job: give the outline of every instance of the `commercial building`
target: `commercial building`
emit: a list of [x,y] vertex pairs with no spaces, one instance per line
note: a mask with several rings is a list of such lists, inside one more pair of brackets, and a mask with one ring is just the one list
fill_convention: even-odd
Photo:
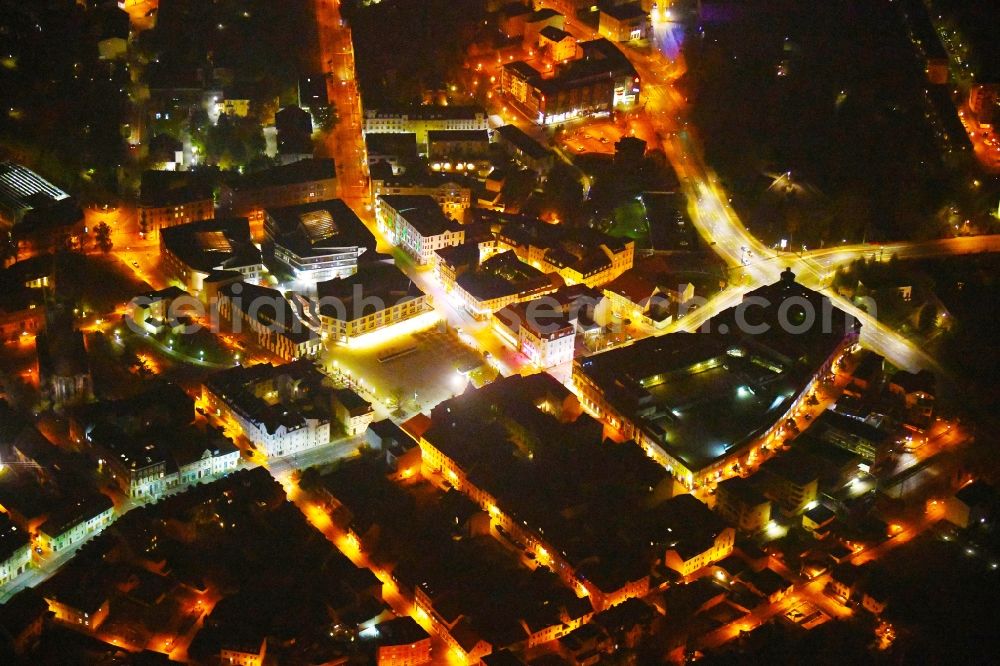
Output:
[[315,126],[323,126],[330,117],[331,107],[328,94],[328,83],[326,75],[320,72],[315,72],[300,77],[298,84],[298,106],[311,114]]
[[244,280],[253,281],[259,279],[263,269],[261,250],[252,241],[249,222],[246,218],[223,218],[201,221],[164,229],[160,232],[160,248],[161,260],[169,275],[192,294],[201,294],[207,277],[217,272],[226,271],[237,272]]
[[275,122],[277,142],[277,159],[280,164],[290,164],[312,157],[314,150],[312,138],[313,122],[309,113],[298,106],[291,105],[280,109],[275,115]]
[[732,554],[735,541],[735,531],[720,520],[699,500],[690,494],[681,494],[660,505],[658,519],[662,525],[666,525],[668,534],[664,559],[664,564],[684,577],[690,576],[707,566],[724,559]]
[[964,486],[952,496],[944,500],[944,518],[958,527],[966,528],[972,525],[992,524],[1000,513],[1000,495],[994,487],[981,479]]
[[432,311],[428,298],[413,282],[392,263],[372,263],[362,266],[353,277],[332,280],[317,284],[317,300],[314,315],[319,321],[321,333],[327,340],[343,344],[365,334],[385,329],[393,325]]
[[181,333],[186,326],[193,322],[184,313],[185,305],[190,306],[194,304],[193,297],[182,289],[176,286],[172,286],[164,289],[146,293],[132,299],[127,307],[127,313],[133,323],[149,334],[162,334],[168,332]]
[[627,58],[606,38],[579,43],[583,57],[565,63],[550,77],[543,77],[541,73],[523,61],[508,63],[502,68],[500,80],[501,92],[539,125],[557,124],[582,116],[608,114],[615,108],[626,108],[638,103],[640,88],[639,76]]
[[800,515],[817,499],[820,470],[814,459],[804,452],[794,449],[789,452],[781,454],[764,462],[758,473],[764,494],[770,499],[787,515]]
[[102,422],[87,429],[84,436],[100,468],[106,468],[122,490],[131,498],[147,501],[155,500],[172,490],[223,476],[236,470],[240,459],[238,449],[222,432],[214,428],[191,423],[189,417],[169,422],[169,430],[155,427],[137,427],[110,422]]
[[428,132],[448,130],[489,130],[488,115],[484,109],[474,106],[450,106],[414,105],[409,107],[374,109],[365,110],[363,129],[366,135],[376,133],[414,133],[420,154],[426,155],[428,150]]
[[821,439],[845,450],[855,454],[871,463],[887,455],[893,441],[891,434],[878,425],[859,418],[842,413],[833,409],[827,409],[815,421],[811,430]]
[[693,284],[675,279],[662,255],[654,255],[639,262],[616,278],[603,286],[603,293],[607,297],[611,314],[616,317],[633,321],[655,329],[663,328],[671,322],[676,314],[678,306],[685,304],[694,297],[695,289]]
[[538,42],[540,33],[543,30],[550,27],[560,29],[565,28],[565,17],[558,12],[550,8],[541,8],[524,17],[523,24],[522,40],[524,44],[534,44]]
[[600,9],[599,24],[599,32],[601,36],[616,42],[623,42],[646,39],[650,33],[650,17],[648,11],[644,11],[639,2],[633,2],[624,4],[605,6]]
[[[692,488],[721,479],[760,454],[759,444],[779,435],[793,406],[814,389],[818,377],[828,372],[835,360],[856,343],[861,324],[831,304],[827,298],[796,283],[790,270],[784,272],[779,282],[747,293],[742,304],[724,311],[706,323],[708,331],[696,334],[678,333],[640,341],[630,346],[574,362],[573,385],[585,406],[628,438],[635,440],[686,487]],[[716,417],[722,411],[728,415],[726,419]]]
[[54,284],[54,271],[50,257],[42,256],[20,261],[6,268],[0,268],[0,340],[12,341],[22,337],[32,336],[44,328],[46,317],[47,292]]
[[603,296],[598,291],[581,284],[562,288],[532,301],[518,303],[502,308],[494,314],[492,324],[502,340],[525,355],[538,367],[547,368],[570,362],[574,357],[578,332],[585,336]]
[[337,178],[334,160],[329,158],[312,158],[243,175],[221,186],[219,197],[220,210],[229,216],[246,217],[253,223],[263,222],[265,209],[297,205],[333,199],[337,197]]
[[215,215],[214,201],[211,187],[196,175],[188,172],[146,170],[141,176],[140,191],[138,205],[140,229],[145,233],[157,233],[162,229],[197,221],[213,219]]
[[325,378],[309,360],[300,360],[288,364],[276,366],[265,364],[248,367],[237,367],[214,374],[203,385],[202,399],[209,413],[224,423],[235,425],[246,439],[259,451],[272,458],[290,455],[328,444],[331,440],[331,429],[333,389],[325,385]]
[[435,250],[464,243],[465,231],[461,225],[446,216],[433,198],[426,195],[380,195],[377,201],[377,211],[379,222],[394,244],[398,246],[423,265],[431,263]]
[[50,582],[42,587],[42,593],[50,611],[56,620],[67,625],[82,628],[86,631],[97,631],[107,619],[110,611],[110,593],[100,586],[86,585],[81,588],[63,582],[64,579],[55,579],[55,583]]
[[356,214],[342,200],[336,199],[287,207],[266,209],[264,229],[266,238],[273,246],[274,258],[288,268],[295,280],[309,283],[352,275],[357,269],[359,257],[366,252],[375,252],[376,239]]
[[315,357],[322,349],[322,338],[307,323],[299,302],[288,298],[278,290],[244,282],[236,282],[219,288],[217,306],[220,319],[228,324],[235,333],[248,335],[258,346],[287,361]]
[[229,634],[223,639],[219,655],[219,663],[235,666],[264,666],[267,653],[267,638],[251,636],[249,630],[237,630],[235,635]]

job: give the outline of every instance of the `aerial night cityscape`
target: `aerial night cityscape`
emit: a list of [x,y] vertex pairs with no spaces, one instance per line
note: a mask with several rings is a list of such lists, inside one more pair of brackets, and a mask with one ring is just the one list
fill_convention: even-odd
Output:
[[1000,664],[1000,189],[1000,3],[984,0],[0,0],[0,665],[391,666],[559,666],[688,664]]

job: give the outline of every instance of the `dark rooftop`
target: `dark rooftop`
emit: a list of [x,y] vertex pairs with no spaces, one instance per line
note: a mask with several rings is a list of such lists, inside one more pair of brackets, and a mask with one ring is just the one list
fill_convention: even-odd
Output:
[[517,126],[508,124],[500,127],[495,131],[500,135],[502,139],[508,142],[529,157],[533,159],[542,159],[552,154],[550,151],[536,140],[527,134]]
[[330,158],[309,158],[286,165],[275,166],[261,171],[248,173],[230,183],[230,187],[235,191],[242,191],[263,189],[273,187],[278,187],[314,181],[336,179],[336,172],[334,160]]
[[212,200],[212,185],[203,177],[196,172],[161,171],[147,170],[142,173],[140,187],[139,205],[145,207],[162,207],[179,205],[195,201]]
[[[304,424],[306,417],[329,421],[332,390],[324,385],[325,376],[317,370],[311,360],[303,359],[283,365],[260,364],[252,366],[240,366],[221,371],[209,377],[205,384],[207,388],[229,402],[235,410],[263,426],[268,432],[273,433],[282,425],[291,430]],[[276,388],[279,382],[288,388],[295,387],[294,393],[286,390],[275,393],[277,400],[269,402],[258,395],[267,387]]]
[[412,119],[473,119],[477,116],[486,116],[485,110],[477,106],[464,106],[450,105],[446,106],[428,105],[413,105],[406,107],[371,109],[365,111],[365,117],[386,118],[397,118],[406,117]]
[[227,270],[247,266],[259,265],[262,261],[260,250],[253,244],[248,220],[244,218],[224,218],[211,220],[198,221],[161,230],[161,241],[164,247],[176,256],[185,264],[203,273],[210,273],[216,270]]
[[569,33],[554,26],[546,26],[539,31],[539,34],[549,40],[558,43],[569,37],[573,37]]
[[360,266],[354,275],[317,283],[317,292],[320,302],[319,314],[347,321],[359,319],[385,308],[418,298],[423,294],[411,279],[391,263],[377,262]]
[[396,211],[423,237],[437,236],[447,232],[458,231],[462,228],[460,224],[452,220],[445,215],[433,197],[426,195],[380,195],[379,199]]
[[82,522],[89,520],[114,507],[112,501],[105,495],[98,493],[94,493],[65,506],[52,513],[46,521],[39,527],[40,531],[52,537],[59,536]]
[[429,130],[427,133],[428,143],[433,143],[438,141],[445,142],[451,141],[474,142],[489,143],[489,137],[488,130],[483,129],[481,130]]
[[376,627],[376,640],[379,646],[412,644],[429,638],[429,634],[411,617],[406,616],[380,623]]
[[643,10],[639,2],[632,2],[628,3],[613,5],[602,7],[601,12],[619,21],[625,21],[648,17],[648,13]]
[[[630,346],[576,361],[581,372],[602,389],[607,399],[669,452],[697,471],[769,428],[811,376],[841,342],[847,329],[843,313],[833,307],[834,317],[828,333],[818,316],[812,329],[796,334],[785,332],[777,318],[778,308],[786,299],[800,297],[815,305],[815,312],[825,312],[821,303],[826,297],[787,280],[749,292],[743,302],[769,305],[758,307],[733,307],[710,319],[702,329],[709,332],[671,334],[642,340]],[[764,332],[743,333],[741,323],[766,324]],[[724,409],[727,419],[715,418]]]
[[274,226],[275,242],[303,257],[313,254],[322,254],[329,249],[355,247],[373,251],[377,244],[374,236],[355,213],[340,198],[292,206],[265,209],[265,213]]

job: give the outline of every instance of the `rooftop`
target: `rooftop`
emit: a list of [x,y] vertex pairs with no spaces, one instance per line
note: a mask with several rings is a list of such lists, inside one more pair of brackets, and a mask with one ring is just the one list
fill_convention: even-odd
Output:
[[19,550],[29,545],[30,541],[30,536],[28,532],[20,529],[13,523],[6,513],[0,513],[0,563],[5,562]]
[[552,154],[550,151],[536,140],[531,137],[515,125],[508,124],[500,127],[496,130],[502,139],[510,143],[527,156],[533,159],[542,159]]
[[182,262],[191,268],[207,274],[217,270],[230,270],[246,266],[260,265],[262,261],[261,253],[252,240],[249,223],[246,218],[224,218],[207,220],[161,229],[161,244]]
[[554,26],[546,26],[539,31],[539,35],[553,42],[557,43],[572,37],[569,33]]
[[381,646],[410,644],[429,639],[429,634],[411,617],[406,616],[380,623],[375,626],[377,643]]
[[489,134],[487,129],[481,130],[429,130],[427,133],[428,143],[455,141],[489,143]]
[[370,403],[363,398],[356,392],[353,389],[347,388],[334,389],[334,399],[352,415],[368,413],[372,411],[372,407]]
[[154,208],[179,205],[195,201],[212,200],[212,189],[210,184],[195,172],[190,172],[147,170],[142,173],[140,187],[139,206],[144,207],[150,207]]
[[601,13],[605,14],[619,21],[628,21],[645,18],[648,18],[648,12],[644,12],[639,2],[629,2],[629,3],[606,6],[601,8]]
[[319,298],[319,314],[345,321],[353,321],[390,307],[421,297],[423,293],[416,284],[393,264],[379,262],[360,266],[357,273],[349,277],[335,279],[317,283],[317,294]]
[[794,449],[766,460],[760,467],[760,473],[773,476],[800,486],[806,485],[819,479],[821,471],[816,459],[806,452]]
[[3,217],[10,217],[13,221],[18,219],[28,210],[54,202],[69,198],[68,194],[27,167],[4,160],[0,165],[0,211]]
[[39,527],[39,531],[53,537],[61,535],[75,527],[81,523],[91,519],[113,508],[113,502],[106,496],[99,493],[93,493],[74,502],[63,506],[51,513],[46,521]]
[[404,107],[369,109],[365,111],[365,118],[405,118],[411,120],[467,119],[486,118],[486,113],[483,108],[476,106],[464,106],[450,105],[446,106],[428,105],[412,105]]
[[555,289],[562,282],[558,275],[545,273],[529,264],[522,262],[513,251],[506,251],[491,257],[482,263],[474,270],[467,271],[459,276],[456,281],[464,290],[478,300],[483,301],[514,295],[526,295]]
[[734,498],[748,506],[758,506],[768,501],[761,491],[757,483],[753,479],[735,476],[719,482],[716,493]]
[[[823,324],[818,314],[812,327],[798,333],[786,332],[787,322],[778,321],[778,309],[787,298],[800,297],[815,305],[814,313],[826,312],[821,301],[826,298],[787,280],[750,292],[743,301],[749,305],[731,308],[710,319],[699,333],[678,333],[641,340],[633,345],[576,361],[578,370],[597,386],[614,407],[637,424],[647,435],[696,472],[763,432],[777,420],[811,376],[839,345],[849,329],[845,314],[828,304],[833,320]],[[756,326],[766,324],[766,330],[741,332],[747,322]],[[716,418],[719,413],[728,414],[726,419]]]
[[428,195],[380,195],[379,199],[394,210],[423,237],[430,237],[461,230],[461,225],[446,216],[433,198]]
[[670,483],[667,472],[633,444],[604,443],[602,424],[585,415],[576,416],[566,405],[566,389],[546,374],[526,378],[514,376],[444,402],[433,409],[430,428],[422,436],[456,464],[470,482],[494,496],[503,511],[539,534],[602,590],[617,590],[626,582],[647,575],[653,558],[669,547],[685,551],[700,546],[720,524],[706,507],[688,495],[655,505],[654,497],[663,483]]
[[278,290],[245,282],[234,282],[221,288],[219,293],[230,297],[234,309],[259,323],[275,334],[283,336],[297,344],[317,339],[319,335],[305,323],[303,305],[297,300],[291,300]]
[[275,242],[303,257],[313,254],[321,255],[333,249],[358,248],[359,253],[375,249],[377,240],[355,213],[340,198],[286,207],[266,209],[265,213],[272,226],[270,230]]
[[370,133],[365,135],[365,142],[368,155],[407,157],[415,158],[417,154],[416,134],[411,132],[401,133]]
[[335,164],[333,158],[308,158],[291,164],[276,166],[260,171],[248,173],[230,183],[230,187],[235,191],[250,191],[322,180],[331,180],[336,178]]

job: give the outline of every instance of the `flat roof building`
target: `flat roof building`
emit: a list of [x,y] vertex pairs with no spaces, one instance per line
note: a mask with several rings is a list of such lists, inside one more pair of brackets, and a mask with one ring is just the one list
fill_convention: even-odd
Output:
[[331,280],[317,284],[316,310],[313,314],[318,318],[325,339],[340,343],[348,343],[356,337],[388,327],[432,311],[426,296],[413,281],[393,264],[380,262],[363,265],[356,274],[350,277]]
[[263,269],[262,254],[252,240],[249,223],[246,218],[222,218],[200,221],[163,229],[160,234],[160,253],[165,265],[172,277],[183,285],[186,290],[193,294],[200,294],[207,276],[220,271],[236,271],[246,280],[255,280],[259,278]]
[[374,252],[376,245],[375,237],[353,211],[340,198],[286,207],[265,209],[265,236],[273,245],[274,257],[288,268],[294,279],[312,284],[318,281],[352,275],[357,269],[359,257],[366,252]]
[[[754,443],[782,428],[789,409],[811,388],[816,377],[829,369],[834,359],[857,341],[860,324],[831,304],[825,296],[794,283],[794,275],[786,271],[779,282],[747,293],[742,304],[716,315],[697,333],[679,333],[642,340],[631,346],[576,361],[574,368],[574,384],[584,404],[625,435],[640,443],[649,455],[660,461],[681,483],[690,488],[727,475],[748,458]],[[727,419],[716,418],[720,410],[727,414]]]
[[0,225],[11,227],[20,222],[29,211],[49,206],[56,202],[69,199],[70,195],[38,174],[24,166],[8,161],[2,161],[0,165]]

